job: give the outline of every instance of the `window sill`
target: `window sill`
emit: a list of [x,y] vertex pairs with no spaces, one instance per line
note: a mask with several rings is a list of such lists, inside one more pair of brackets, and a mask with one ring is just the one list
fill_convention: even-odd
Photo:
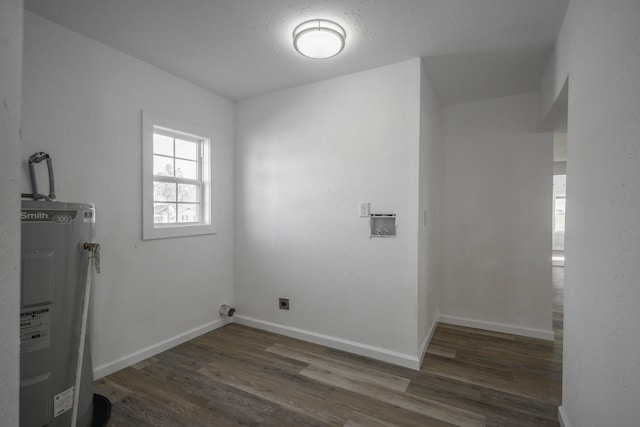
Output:
[[143,240],[170,238],[192,236],[213,234],[217,234],[215,228],[212,224],[190,224],[186,225],[176,225],[148,227],[143,228]]

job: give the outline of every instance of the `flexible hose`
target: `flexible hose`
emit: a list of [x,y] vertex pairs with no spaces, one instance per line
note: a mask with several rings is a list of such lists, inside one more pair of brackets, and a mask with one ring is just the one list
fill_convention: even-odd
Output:
[[29,170],[31,182],[32,190],[32,192],[34,199],[38,193],[37,187],[37,183],[35,174],[34,163],[30,160],[28,163]]
[[90,297],[92,272],[94,265],[94,252],[95,246],[85,243],[84,248],[88,249],[89,253],[84,296],[82,309],[82,313],[80,335],[80,341],[78,351],[75,379],[71,427],[77,427],[77,419],[79,402],[81,379],[82,369],[84,354],[85,338],[87,327],[88,316]]
[[[33,191],[31,197],[35,200],[55,200],[55,184],[52,164],[52,160],[48,154],[44,152],[36,152],[28,158],[28,165],[32,188]],[[49,194],[48,196],[38,193],[37,186],[37,181],[35,173],[34,165],[43,161],[45,160],[47,164],[49,183]]]
[[52,200],[56,199],[55,192],[55,187],[53,170],[52,163],[52,159],[47,155],[46,159],[48,172],[49,184],[49,195],[48,197]]

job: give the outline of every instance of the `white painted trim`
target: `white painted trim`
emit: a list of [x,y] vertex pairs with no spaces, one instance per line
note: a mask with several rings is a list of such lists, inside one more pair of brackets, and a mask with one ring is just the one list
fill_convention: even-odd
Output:
[[482,329],[491,331],[511,334],[553,341],[554,339],[554,334],[552,330],[546,330],[523,327],[516,325],[470,319],[456,316],[439,314],[437,320],[438,322],[460,326]]
[[558,419],[561,426],[562,427],[571,427],[571,423],[570,423],[564,407],[562,405],[558,407]]
[[419,349],[418,353],[420,356],[419,362],[419,366],[421,366],[425,356],[428,347],[438,324],[438,316],[436,316]]
[[99,379],[167,350],[199,336],[223,326],[233,321],[228,318],[213,321],[187,331],[122,357],[94,368],[93,375],[95,380]]
[[234,318],[234,322],[240,324],[310,342],[352,353],[416,370],[420,369],[420,361],[418,357],[356,342],[313,332],[284,325],[269,322],[237,314]]

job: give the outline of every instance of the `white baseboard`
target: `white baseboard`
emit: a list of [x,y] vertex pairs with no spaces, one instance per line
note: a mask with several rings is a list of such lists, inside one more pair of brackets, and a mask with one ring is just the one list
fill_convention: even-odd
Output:
[[224,318],[213,321],[180,334],[115,360],[95,367],[93,372],[94,380],[101,378],[139,362],[192,339],[230,323],[232,320],[228,318]]
[[418,353],[420,356],[419,362],[419,366],[421,366],[425,356],[428,347],[433,335],[438,324],[438,316],[436,316],[419,349]]
[[449,315],[439,314],[437,320],[438,322],[460,326],[482,329],[491,331],[511,334],[553,341],[554,339],[554,334],[552,330],[546,330],[522,327],[520,326],[493,322],[483,321],[472,319]]
[[364,356],[416,370],[420,369],[420,360],[418,357],[360,343],[326,335],[284,325],[269,322],[237,314],[234,318],[234,322],[240,324],[310,342],[348,352]]
[[563,406],[562,405],[558,407],[558,417],[561,427],[571,427],[571,423],[569,422],[568,417],[565,410]]

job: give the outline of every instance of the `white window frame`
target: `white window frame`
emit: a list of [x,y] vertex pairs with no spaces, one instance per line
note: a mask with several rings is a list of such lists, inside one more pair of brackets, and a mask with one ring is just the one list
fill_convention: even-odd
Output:
[[[212,234],[217,232],[216,222],[217,218],[217,180],[215,174],[218,169],[214,167],[215,153],[215,145],[214,132],[204,127],[169,118],[146,111],[142,111],[142,226],[142,236],[143,240]],[[197,223],[154,224],[154,204],[153,137],[154,133],[163,133],[163,130],[176,134],[182,134],[190,138],[200,140],[202,145],[202,168],[200,177],[202,181],[201,192],[201,221]]]

